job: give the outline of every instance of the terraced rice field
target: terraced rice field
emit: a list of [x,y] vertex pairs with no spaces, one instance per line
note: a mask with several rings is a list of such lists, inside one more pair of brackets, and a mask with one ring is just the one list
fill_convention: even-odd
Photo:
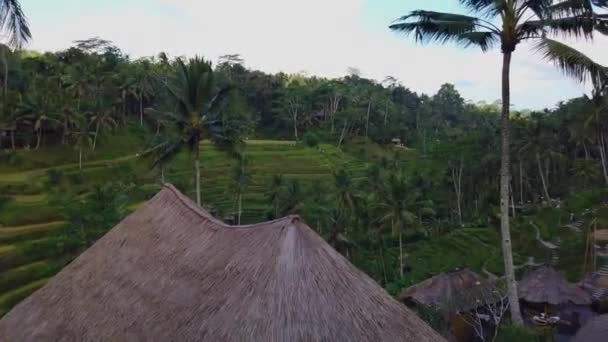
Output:
[[[0,194],[10,196],[10,201],[0,208],[0,317],[13,306],[39,288],[65,264],[65,260],[42,260],[23,249],[21,243],[28,242],[30,246],[43,241],[47,235],[63,225],[62,218],[49,203],[48,192],[49,170],[59,170],[68,177],[79,174],[78,165],[73,162],[57,165],[45,165],[37,169],[29,168],[24,170],[0,169]],[[248,223],[262,220],[269,207],[266,194],[273,176],[280,174],[287,180],[298,179],[304,188],[314,182],[325,181],[330,182],[334,171],[345,168],[355,177],[362,177],[366,167],[365,163],[339,151],[334,146],[324,145],[314,148],[297,146],[292,142],[286,141],[248,140],[246,152],[252,181],[243,196],[243,222]],[[225,214],[234,211],[235,198],[232,194],[230,177],[235,160],[226,152],[213,147],[208,141],[201,144],[202,186],[202,197],[204,204],[216,208]],[[120,180],[122,175],[121,168],[127,168],[136,175],[145,188],[155,189],[159,187],[158,176],[138,154],[132,154],[112,159],[90,161],[84,164],[82,175],[82,188],[112,180]],[[166,181],[178,184],[189,184],[193,177],[191,162],[187,155],[179,155],[167,172]],[[129,208],[135,211],[142,203],[134,202]]]

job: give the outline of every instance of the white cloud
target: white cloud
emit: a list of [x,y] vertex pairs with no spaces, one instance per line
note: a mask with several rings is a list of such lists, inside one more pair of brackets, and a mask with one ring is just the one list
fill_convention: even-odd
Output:
[[[87,11],[52,22],[31,14],[35,36],[34,49],[53,50],[68,47],[72,40],[95,36],[113,40],[121,49],[134,56],[152,55],[164,50],[172,56],[202,54],[215,60],[222,54],[239,53],[244,57],[248,66],[271,72],[299,72],[334,77],[343,75],[349,66],[360,68],[365,76],[381,80],[387,75],[393,75],[415,91],[433,93],[445,82],[466,83],[460,90],[467,99],[492,101],[500,97],[500,72],[501,56],[499,51],[483,54],[473,50],[464,51],[456,47],[417,46],[411,40],[394,35],[385,26],[374,28],[364,24],[364,0],[165,0],[145,1],[145,6],[138,5],[135,0],[121,5],[120,9],[109,7],[94,11]],[[531,53],[529,47],[521,47],[516,53],[512,72],[513,102],[520,107],[551,105],[566,97],[579,95],[585,88],[565,79]],[[608,62],[608,50],[600,47],[608,41],[603,39],[599,44],[591,46],[580,43],[575,44],[600,62]]]

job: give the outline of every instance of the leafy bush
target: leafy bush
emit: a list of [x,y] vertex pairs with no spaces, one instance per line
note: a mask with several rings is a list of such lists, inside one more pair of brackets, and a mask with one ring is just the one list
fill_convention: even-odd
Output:
[[316,133],[312,132],[306,132],[303,137],[304,144],[309,147],[315,147],[319,145],[320,139],[319,137]]
[[79,172],[75,173],[72,173],[68,174],[67,178],[70,184],[75,186],[82,185],[84,181],[84,179],[83,175]]
[[497,337],[495,341],[498,342],[511,342],[515,341],[520,342],[538,342],[542,341],[541,337],[537,335],[534,331],[530,329],[525,327],[521,327],[511,324],[506,324],[501,326]]
[[64,173],[60,170],[54,169],[50,169],[46,172],[48,179],[48,183],[47,183],[49,187],[54,187],[59,186],[62,182],[64,178]]
[[7,195],[0,194],[0,211],[4,207],[11,201],[11,197]]

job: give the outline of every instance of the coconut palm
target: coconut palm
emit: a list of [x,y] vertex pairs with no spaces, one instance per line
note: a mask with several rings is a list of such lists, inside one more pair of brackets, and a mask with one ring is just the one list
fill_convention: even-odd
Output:
[[237,208],[237,224],[240,225],[241,223],[242,209],[242,198],[243,194],[246,190],[249,184],[251,179],[251,175],[248,169],[248,160],[245,153],[236,153],[237,164],[234,166],[232,174],[233,188],[235,192],[236,198],[235,197]]
[[224,140],[220,117],[223,106],[231,88],[219,89],[216,84],[211,63],[198,56],[191,59],[186,63],[182,59],[177,59],[177,74],[174,79],[168,82],[160,80],[166,89],[174,110],[158,112],[176,127],[182,139],[172,141],[171,145],[165,147],[165,154],[174,155],[178,152],[185,149],[189,151],[194,164],[195,174],[196,198],[197,203],[201,205],[200,188],[200,146],[202,139],[206,136],[214,141]]
[[496,46],[500,46],[503,55],[502,76],[501,150],[500,192],[501,212],[501,236],[505,270],[509,292],[509,300],[512,319],[517,324],[523,324],[518,301],[509,227],[510,135],[509,123],[510,105],[510,71],[512,55],[518,45],[525,41],[535,41],[537,49],[544,54],[545,59],[552,61],[568,75],[582,81],[589,79],[595,83],[601,77],[597,69],[581,66],[581,58],[577,51],[549,37],[562,35],[592,39],[595,29],[604,33],[608,33],[608,15],[594,13],[594,6],[608,8],[607,0],[458,0],[475,15],[467,15],[420,10],[414,11],[397,19],[390,29],[397,32],[414,35],[417,42],[426,42],[433,41],[441,43],[454,42],[465,47],[476,46],[485,52]]
[[279,213],[279,209],[281,204],[284,185],[284,179],[282,175],[278,174],[279,175],[274,175],[272,179],[270,188],[267,194],[267,198],[272,205],[274,214],[274,218],[278,217]]
[[30,40],[32,36],[29,28],[29,24],[27,18],[22,10],[19,0],[0,0],[0,33],[4,32],[8,33],[8,45],[14,47],[19,48]]
[[112,111],[106,109],[92,115],[90,119],[90,124],[95,127],[93,137],[92,145],[92,149],[95,150],[97,142],[98,135],[102,129],[110,129],[118,127],[118,123],[112,116]]

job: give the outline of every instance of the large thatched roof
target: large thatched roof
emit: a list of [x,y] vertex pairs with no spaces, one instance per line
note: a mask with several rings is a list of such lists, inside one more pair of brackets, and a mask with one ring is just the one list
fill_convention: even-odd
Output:
[[591,299],[589,294],[578,286],[570,283],[557,271],[549,267],[542,267],[526,275],[518,284],[518,293],[520,298],[531,303],[545,303],[553,305],[567,304],[570,303],[580,305],[587,305],[591,303]]
[[606,342],[608,339],[608,314],[607,314],[596,317],[582,327],[572,340],[572,342]]
[[443,341],[441,337],[413,313],[388,295],[379,285],[352,265],[295,216],[255,225],[235,227],[222,224],[172,187],[166,187],[143,207],[124,220],[51,280],[41,289],[18,305],[0,321],[0,335],[3,341],[127,341],[422,341]]
[[434,276],[414,285],[404,289],[398,297],[401,301],[410,299],[417,303],[435,307],[441,307],[465,290],[471,289],[480,285],[485,282],[481,276],[474,272],[468,269],[444,273]]

